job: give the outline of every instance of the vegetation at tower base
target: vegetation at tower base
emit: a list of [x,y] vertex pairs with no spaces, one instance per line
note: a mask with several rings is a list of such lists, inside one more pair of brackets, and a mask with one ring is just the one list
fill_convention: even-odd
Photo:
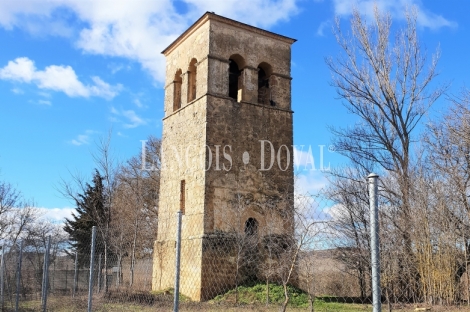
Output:
[[[256,283],[255,281],[254,285],[239,286],[238,293],[238,303],[243,304],[266,304],[266,294],[269,293],[269,304],[281,304],[285,301],[284,294],[284,290],[283,286],[275,283],[269,284],[269,292],[265,283]],[[299,307],[309,307],[308,294],[301,290],[293,286],[288,286],[288,290],[290,294],[291,298],[288,306]],[[215,297],[211,302],[231,302],[236,303],[237,290],[233,289],[224,294]]]
[[[349,298],[348,303],[342,298],[331,296],[319,296],[315,299],[313,309],[310,302],[308,293],[300,289],[293,286],[288,286],[288,290],[291,297],[288,307],[299,308],[303,311],[362,311],[366,310],[369,306],[361,304],[363,302],[358,302],[357,298]],[[284,301],[284,286],[274,283],[269,285],[269,289],[264,283],[255,283],[251,285],[240,286],[238,290],[239,294],[239,305],[267,305],[266,298],[266,294],[269,293],[269,305],[274,306],[282,305]],[[234,289],[214,298],[208,303],[235,303],[235,291]]]

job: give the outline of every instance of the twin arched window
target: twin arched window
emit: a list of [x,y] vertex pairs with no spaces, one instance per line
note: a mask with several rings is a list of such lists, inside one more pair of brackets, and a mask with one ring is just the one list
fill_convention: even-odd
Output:
[[[242,73],[245,66],[245,61],[239,54],[233,54],[229,60],[229,77],[228,81],[229,85],[229,97],[239,101],[241,100],[241,93],[243,89],[243,84]],[[272,99],[269,81],[272,71],[272,67],[267,63],[263,62],[258,65],[258,96],[257,103],[265,105],[276,105]],[[187,75],[187,101],[188,103],[196,99],[197,72],[197,61],[194,57],[189,64]],[[180,68],[175,74],[174,83],[173,106],[173,111],[180,109],[182,103],[181,99],[182,93],[182,72]]]
[[[235,54],[230,57],[229,62],[229,77],[228,81],[229,85],[229,97],[239,101],[241,100],[241,93],[243,90],[243,81],[242,74],[245,67],[245,61],[239,54]],[[269,79],[272,73],[272,67],[267,63],[263,62],[259,64],[258,69],[258,97],[257,102],[260,104],[267,105],[271,104],[274,107],[274,101],[272,99],[271,92],[269,84]]]
[[[190,63],[188,68],[187,75],[187,101],[188,103],[196,99],[197,72],[197,61],[194,57]],[[173,112],[181,108],[182,100],[181,101],[182,93],[182,71],[183,70],[179,69],[175,74],[174,82],[173,106]]]

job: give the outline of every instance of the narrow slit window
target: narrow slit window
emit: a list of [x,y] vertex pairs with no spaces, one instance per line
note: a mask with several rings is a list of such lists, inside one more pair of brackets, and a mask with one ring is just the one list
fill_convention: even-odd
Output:
[[240,78],[241,72],[237,64],[234,60],[230,59],[229,62],[229,97],[233,98],[233,99],[237,100],[238,96],[238,91],[240,88]]
[[269,100],[270,91],[269,88],[269,81],[266,73],[262,68],[258,68],[258,103],[263,104],[267,104]]
[[182,74],[181,70],[178,70],[175,75],[174,84],[174,88],[173,107],[173,111],[175,111],[181,108],[181,89],[182,79],[181,74]]
[[270,86],[270,78],[273,71],[271,65],[265,62],[261,62],[258,67],[258,102],[259,104],[275,106],[275,104],[271,96],[272,96]]
[[181,180],[180,187],[180,211],[183,213],[181,214],[185,214],[185,180]]
[[197,61],[196,59],[192,59],[189,66],[188,71],[188,88],[187,92],[188,96],[188,103],[196,99],[196,95],[197,75]]

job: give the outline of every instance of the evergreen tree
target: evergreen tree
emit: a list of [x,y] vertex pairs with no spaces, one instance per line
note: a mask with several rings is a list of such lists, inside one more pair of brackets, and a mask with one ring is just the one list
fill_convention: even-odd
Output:
[[[79,264],[81,266],[89,262],[89,259],[91,243],[92,227],[100,225],[101,221],[105,219],[108,215],[106,209],[106,196],[104,191],[103,178],[96,168],[92,181],[92,184],[86,183],[83,194],[79,194],[75,197],[76,207],[76,212],[71,214],[73,215],[71,219],[66,218],[64,229],[70,236],[71,245],[75,253],[78,252]],[[97,235],[97,245],[99,245],[102,240],[100,235]]]

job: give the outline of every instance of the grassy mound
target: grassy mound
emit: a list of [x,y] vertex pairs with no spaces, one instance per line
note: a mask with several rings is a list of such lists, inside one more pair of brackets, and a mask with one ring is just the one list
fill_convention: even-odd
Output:
[[[242,304],[266,304],[266,284],[260,284],[262,283],[251,286],[238,286],[238,302]],[[290,296],[289,305],[293,307],[308,307],[308,294],[299,289],[292,286],[288,286],[289,298]],[[284,300],[284,290],[282,285],[270,284],[269,287],[269,303],[274,304],[281,304]],[[232,289],[226,293],[216,297],[211,301],[216,302],[227,302],[234,303],[236,296],[236,290]]]

